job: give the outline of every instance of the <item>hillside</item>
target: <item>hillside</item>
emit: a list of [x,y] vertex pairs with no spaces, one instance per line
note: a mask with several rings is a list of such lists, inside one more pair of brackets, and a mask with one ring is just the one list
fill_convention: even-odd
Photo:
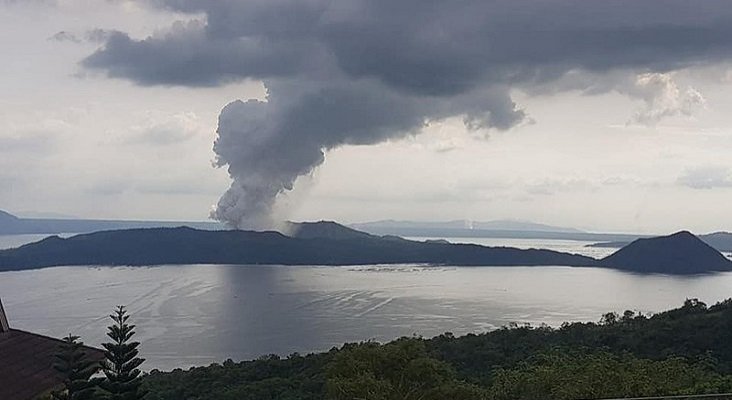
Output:
[[16,249],[0,251],[0,270],[23,269],[65,265],[149,265],[172,264],[250,264],[335,265],[385,264],[415,263],[487,266],[529,266],[548,265],[589,266],[596,265],[596,259],[547,250],[522,250],[510,248],[494,248],[468,244],[429,243],[370,236],[338,238],[313,236],[324,232],[330,235],[336,230],[342,234],[348,232],[326,223],[318,225],[305,225],[307,238],[286,236],[276,232],[230,231],[206,231],[183,227],[108,231],[79,235],[65,239],[54,236]]
[[729,339],[729,330],[732,325],[732,299],[709,307],[697,300],[687,300],[682,307],[648,317],[628,310],[621,316],[614,313],[603,315],[600,323],[569,322],[558,328],[522,326],[457,337],[447,333],[431,339],[404,338],[382,345],[372,342],[345,345],[327,352],[283,357],[272,355],[249,361],[236,362],[231,360],[209,366],[168,372],[154,371],[143,379],[152,399],[165,400],[214,398],[219,399],[347,399],[360,398],[403,399],[408,398],[470,400],[546,399],[551,400],[627,398],[715,393],[729,393],[732,389],[732,343]]
[[331,239],[350,239],[373,238],[373,235],[344,226],[332,221],[321,221],[317,222],[300,222],[296,223],[292,222],[287,223],[285,229],[287,235],[295,238],[306,239],[324,238]]
[[623,270],[646,273],[692,274],[716,271],[727,271],[732,270],[732,261],[726,259],[723,255],[688,231],[682,231],[672,235],[646,239],[639,239],[624,247],[600,261],[601,265]]

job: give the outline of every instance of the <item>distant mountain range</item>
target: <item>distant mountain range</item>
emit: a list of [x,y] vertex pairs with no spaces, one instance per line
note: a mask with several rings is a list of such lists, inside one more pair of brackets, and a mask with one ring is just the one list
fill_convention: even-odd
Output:
[[438,222],[401,221],[393,220],[383,220],[379,221],[351,224],[353,228],[364,231],[380,229],[454,229],[487,230],[522,231],[545,232],[584,233],[583,231],[577,229],[547,225],[525,221],[507,220],[482,221],[458,220]]
[[362,265],[415,263],[463,266],[572,266],[607,267],[631,271],[678,274],[689,274],[732,270],[732,262],[688,232],[684,232],[666,237],[637,240],[609,257],[601,260],[578,255],[538,249],[527,250],[504,247],[489,247],[471,244],[453,244],[442,241],[414,241],[392,236],[377,236],[362,232],[332,222],[291,224],[289,237],[277,232],[231,231],[205,231],[186,227],[138,229],[107,231],[79,235],[64,239],[55,236],[14,249],[0,251],[0,270],[12,270],[67,265],[129,265],[134,266],[172,264],[273,264],[296,265]]
[[19,219],[13,215],[1,210],[0,211],[0,224],[10,224],[14,223]]
[[406,237],[481,238],[543,239],[553,239],[595,241],[623,241],[628,242],[643,236],[634,234],[592,233],[576,229],[522,221],[504,220],[487,221],[481,222],[477,221],[461,220],[442,222],[427,222],[384,220],[380,221],[351,224],[350,226],[355,229],[377,235],[396,235]]
[[107,220],[67,219],[61,219],[19,218],[7,212],[0,210],[0,235],[35,234],[85,233],[105,230],[160,227],[172,227],[187,226],[204,230],[212,230],[223,229],[223,225],[215,222],[165,221],[129,221]]
[[[501,220],[482,222],[459,220],[443,222],[424,222],[384,220],[372,222],[352,224],[350,226],[355,229],[377,235],[396,235],[406,237],[474,238],[544,239],[574,240],[581,241],[597,241],[598,243],[588,245],[588,247],[621,248],[637,239],[654,237],[650,235],[604,233],[587,232],[576,229],[521,221]],[[701,240],[721,252],[732,252],[732,233],[724,232],[699,235]]]
[[[640,235],[591,233],[572,228],[560,227],[530,222],[509,220],[481,221],[458,220],[443,222],[424,222],[384,220],[380,221],[353,224],[349,226],[359,231],[381,236],[386,235],[408,237],[448,237],[512,238],[523,239],[558,239],[609,242],[621,241],[626,242],[636,239]],[[104,230],[187,226],[203,230],[224,230],[225,225],[215,222],[165,221],[142,221],[96,220],[64,218],[19,218],[0,210],[0,235],[37,234],[87,233]]]

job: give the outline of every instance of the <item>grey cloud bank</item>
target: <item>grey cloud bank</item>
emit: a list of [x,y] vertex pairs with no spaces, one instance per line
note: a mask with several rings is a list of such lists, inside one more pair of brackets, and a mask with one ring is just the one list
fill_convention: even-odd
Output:
[[696,189],[732,188],[732,170],[723,166],[707,166],[703,167],[693,168],[688,169],[677,179],[677,183],[681,185]]
[[391,87],[418,93],[442,95],[472,90],[477,84],[489,82],[501,83],[538,81],[555,78],[574,68],[598,70],[621,67],[651,68],[660,71],[729,58],[732,7],[724,0],[636,0],[464,1],[448,2],[412,0],[390,1],[294,1],[272,0],[234,1],[161,0],[153,3],[180,11],[205,13],[205,22],[179,23],[168,32],[136,42],[123,33],[112,34],[105,47],[84,61],[85,66],[105,69],[111,76],[129,78],[144,84],[215,85],[234,79],[297,76],[326,79],[338,72],[352,77],[376,77]]
[[[324,151],[346,144],[371,144],[419,132],[429,122],[462,115],[469,129],[493,128],[508,129],[526,119],[526,115],[510,96],[511,88],[530,89],[555,82],[578,70],[600,75],[619,70],[644,77],[632,91],[622,87],[619,91],[642,98],[649,106],[633,119],[651,123],[668,115],[686,115],[704,100],[697,92],[676,88],[664,72],[727,61],[732,54],[732,4],[722,0],[557,0],[524,2],[510,1],[336,1],[250,1],[156,0],[151,5],[204,16],[198,21],[176,23],[170,30],[138,41],[121,32],[111,33],[103,47],[82,62],[86,68],[104,71],[108,76],[127,79],[143,85],[216,86],[243,79],[263,80],[268,92],[267,101],[232,102],[221,111],[216,146],[217,166],[227,167],[234,183],[221,199],[213,215],[237,227],[259,227],[271,225],[271,211],[278,194],[291,189],[297,178],[310,172],[324,161]],[[577,82],[573,89],[592,89]],[[617,90],[611,84],[602,90]]]

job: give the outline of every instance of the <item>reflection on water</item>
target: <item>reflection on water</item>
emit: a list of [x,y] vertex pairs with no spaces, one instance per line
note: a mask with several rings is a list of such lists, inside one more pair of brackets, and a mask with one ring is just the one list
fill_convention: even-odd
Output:
[[732,296],[732,273],[692,277],[629,274],[606,269],[555,267],[430,267],[407,265],[401,266],[326,267],[247,266],[168,266],[145,268],[108,268],[66,267],[29,271],[0,273],[0,292],[12,326],[55,336],[78,333],[88,343],[96,345],[105,340],[106,316],[117,303],[128,305],[138,329],[147,368],[169,368],[206,364],[228,358],[245,359],[268,353],[286,354],[328,349],[344,342],[370,339],[387,340],[404,335],[432,336],[448,331],[460,334],[485,331],[511,322],[557,325],[566,320],[597,320],[603,312],[631,309],[647,312],[659,311],[680,305],[687,297],[697,297],[709,303]]

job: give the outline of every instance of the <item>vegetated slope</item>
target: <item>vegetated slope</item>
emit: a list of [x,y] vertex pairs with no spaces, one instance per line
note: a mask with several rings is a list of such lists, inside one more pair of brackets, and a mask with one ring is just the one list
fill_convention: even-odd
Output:
[[369,236],[355,238],[335,239],[326,237],[306,238],[293,238],[274,232],[232,231],[205,231],[183,227],[177,228],[142,229],[97,232],[66,238],[52,237],[14,249],[0,251],[0,269],[22,269],[66,265],[150,265],[173,264],[266,264],[307,265],[342,265],[420,263],[461,265],[512,266],[560,265],[571,266],[589,266],[597,264],[593,258],[547,250],[522,250],[510,248],[495,248],[469,244],[428,243]]
[[144,380],[151,400],[196,399],[341,399],[366,398],[402,399],[405,392],[422,399],[539,399],[614,398],[684,394],[723,393],[732,390],[732,299],[710,307],[695,300],[687,300],[682,307],[649,317],[626,310],[622,316],[613,313],[605,314],[599,323],[566,323],[559,328],[519,326],[505,328],[482,334],[457,337],[447,333],[432,339],[405,338],[383,345],[371,342],[345,345],[341,348],[305,356],[293,354],[284,359],[274,355],[238,363],[229,360],[219,365],[167,372],[155,371]]
[[647,273],[692,274],[716,271],[727,271],[732,270],[732,262],[716,250],[686,230],[671,235],[646,239],[639,239],[624,247],[600,261],[601,265],[624,270]]
[[375,238],[371,234],[347,227],[332,221],[320,221],[318,222],[300,222],[296,223],[292,222],[287,223],[287,235],[295,238],[306,239],[324,238],[331,239],[350,239]]

